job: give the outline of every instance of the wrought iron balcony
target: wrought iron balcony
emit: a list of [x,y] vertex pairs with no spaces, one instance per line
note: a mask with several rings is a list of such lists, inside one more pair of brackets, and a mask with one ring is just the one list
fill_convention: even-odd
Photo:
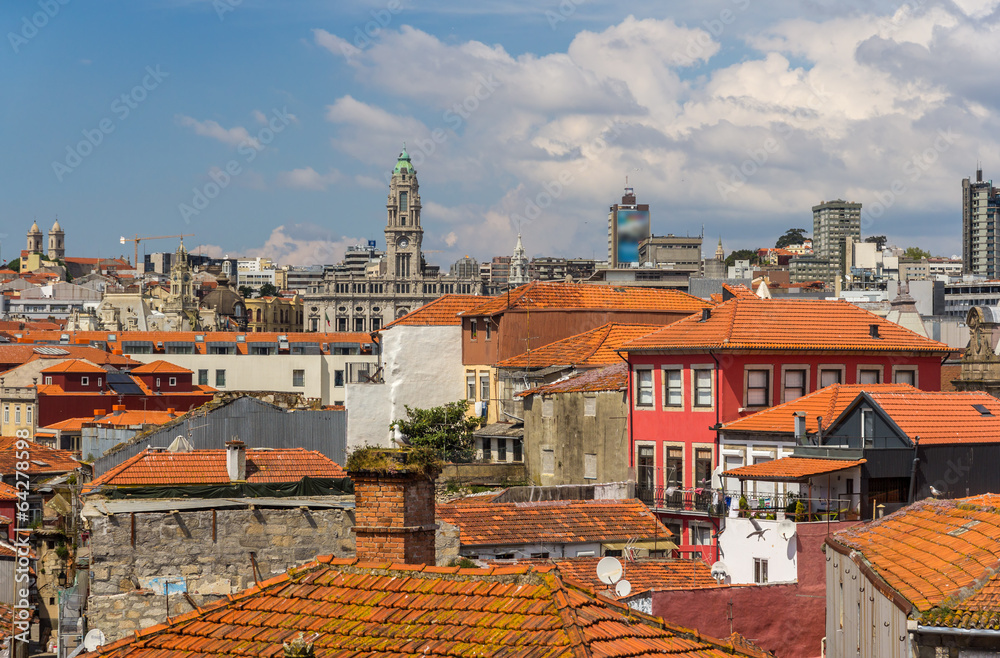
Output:
[[640,485],[636,488],[638,498],[654,511],[684,512],[712,516],[722,516],[726,513],[725,494],[722,490],[707,488],[685,489],[674,487],[644,487]]

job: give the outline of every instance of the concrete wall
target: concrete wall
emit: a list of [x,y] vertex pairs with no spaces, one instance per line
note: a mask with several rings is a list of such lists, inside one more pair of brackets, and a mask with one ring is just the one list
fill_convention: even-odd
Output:
[[[524,460],[528,470],[529,481],[543,486],[569,484],[591,484],[629,480],[628,458],[627,407],[624,400],[625,392],[565,393],[544,396],[535,394],[525,400]],[[585,415],[588,396],[595,398],[594,416]]]
[[366,445],[390,447],[392,438],[389,426],[393,420],[406,417],[405,406],[424,408],[439,406],[465,398],[465,377],[461,359],[461,329],[457,326],[412,326],[400,325],[382,333],[383,384],[347,384],[345,400],[349,418],[347,440],[348,452],[358,447]]
[[132,519],[130,513],[112,516],[89,515],[93,561],[91,592],[88,601],[88,626],[101,629],[112,640],[166,620],[167,604],[164,587],[171,593],[170,616],[192,609],[183,593],[187,593],[199,606],[252,586],[254,581],[249,552],[255,552],[261,579],[265,579],[312,559],[317,555],[333,554],[339,557],[351,557],[354,552],[353,519],[351,513],[338,509],[218,509],[213,540],[213,510],[183,510],[176,514],[160,511],[135,513],[135,546],[131,545]]
[[466,464],[446,464],[437,480],[439,486],[451,482],[469,485],[504,486],[514,483],[521,483],[525,481],[527,476],[523,463],[470,463]]

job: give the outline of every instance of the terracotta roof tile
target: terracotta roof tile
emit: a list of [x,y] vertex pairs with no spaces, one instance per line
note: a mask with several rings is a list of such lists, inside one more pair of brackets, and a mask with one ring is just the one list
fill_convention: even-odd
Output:
[[669,532],[643,503],[637,500],[590,500],[586,501],[558,501],[531,503],[493,503],[480,506],[441,504],[437,505],[437,518],[459,527],[461,543],[467,546],[500,545],[518,545],[538,543],[574,543],[598,541],[626,541],[631,538],[646,539],[669,536]]
[[831,473],[861,465],[867,461],[865,459],[855,460],[838,460],[834,459],[797,457],[793,456],[756,464],[741,467],[722,473],[723,476],[730,476],[742,479],[771,480],[798,480],[821,474]]
[[728,432],[733,431],[763,433],[794,433],[794,412],[805,412],[806,432],[813,433],[818,431],[818,416],[823,418],[824,426],[828,427],[862,392],[894,392],[905,393],[918,392],[918,389],[906,384],[884,384],[850,385],[834,384],[786,403],[769,408],[725,424],[722,429]]
[[[1000,400],[984,392],[935,392],[913,391],[909,392],[872,392],[870,396],[910,438],[918,436],[920,445],[940,444],[1000,443]],[[988,414],[981,413],[975,406],[981,406]]]
[[163,360],[154,360],[143,365],[129,370],[133,374],[176,373],[191,374],[191,370],[176,365]]
[[[905,598],[921,613],[929,613],[928,622],[941,625],[975,627],[997,617],[1000,605],[995,596],[998,592],[995,572],[1000,559],[1000,496],[992,494],[957,500],[927,500],[917,502],[881,519],[837,533],[833,540],[849,549],[857,550],[885,582]],[[949,608],[933,611],[942,606]]]
[[[787,350],[853,352],[918,352],[944,355],[953,351],[947,345],[928,339],[845,301],[766,299],[736,297],[714,308],[706,321],[699,312],[625,345],[629,352],[654,352],[699,349],[726,350]],[[879,338],[870,337],[870,325],[878,326]]]
[[560,365],[570,365],[580,367],[591,367],[622,363],[622,359],[617,352],[624,344],[640,337],[661,329],[662,325],[608,323],[591,330],[545,345],[535,350],[526,352],[499,362],[496,367],[505,368],[544,368]]
[[74,359],[68,359],[60,363],[41,370],[42,374],[69,373],[94,373],[101,374],[107,372],[102,368],[84,360]]
[[[30,452],[28,474],[33,475],[61,474],[72,471],[80,467],[81,463],[75,459],[70,451],[55,449],[31,441],[28,450]],[[24,460],[18,458],[18,454],[17,443],[19,439],[12,437],[0,437],[0,475],[13,475],[16,471],[17,462]]]
[[614,365],[590,370],[572,377],[518,393],[516,397],[524,397],[536,394],[547,394],[585,392],[620,391],[626,390],[628,385],[628,368],[626,363],[621,363]]
[[508,294],[499,295],[476,307],[463,312],[462,316],[490,316],[502,313],[509,309],[576,308],[599,309],[625,309],[691,312],[710,307],[709,302],[679,291],[627,286],[623,287],[580,283],[533,282],[514,289]]
[[[89,483],[88,489],[100,486],[125,487],[170,485],[175,486],[217,484],[227,484],[231,481],[227,469],[227,455],[224,449],[210,449],[181,452],[152,451],[148,449],[123,462]],[[347,475],[340,466],[317,451],[308,451],[303,448],[263,450],[248,448],[246,458],[246,481],[250,483],[275,483],[296,482],[307,476],[317,478],[341,478]]]
[[458,326],[463,323],[459,313],[481,305],[486,301],[493,298],[481,296],[448,294],[441,297],[384,326],[382,330],[397,326]]
[[578,655],[640,658],[669,655],[679,658],[722,658],[729,655],[760,656],[760,651],[735,646],[733,640],[713,640],[597,596],[591,588],[567,583],[549,569],[522,569],[501,573],[501,569],[445,569],[404,565],[369,565],[322,558],[219,603],[191,612],[84,655],[108,658],[221,658],[225,656],[280,656],[282,643],[303,633],[312,638],[317,658],[352,658],[439,656],[503,656],[507,658],[570,658]]
[[18,500],[18,492],[16,488],[12,486],[2,482],[0,482],[0,500]]
[[[625,577],[631,585],[631,596],[648,591],[689,590],[725,587],[712,578],[710,566],[701,560],[641,558],[623,563],[625,567]],[[596,566],[601,557],[585,558],[559,559],[553,561],[562,576],[586,583],[601,592],[608,587],[596,577]]]

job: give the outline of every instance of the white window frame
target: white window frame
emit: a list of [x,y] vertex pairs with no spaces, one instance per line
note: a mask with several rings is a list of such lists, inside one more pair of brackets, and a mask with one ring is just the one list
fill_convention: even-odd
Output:
[[177,385],[177,378],[175,377],[169,377],[168,380],[168,386],[171,387],[176,387]]
[[479,393],[481,401],[486,402],[490,401],[490,390],[491,388],[489,372],[480,372],[478,376]]
[[583,398],[584,402],[584,409],[583,413],[584,417],[596,417],[597,413],[597,394],[584,394]]
[[911,372],[913,380],[912,386],[919,388],[919,368],[916,366],[900,366],[892,365],[892,382],[897,384],[896,377],[897,373],[902,372]]
[[838,371],[840,374],[840,384],[846,384],[846,366],[835,364],[819,364],[817,367],[817,381],[816,379],[817,390],[820,388],[825,388],[822,382],[822,376],[825,371]]
[[768,558],[753,558],[753,575],[755,584],[768,584]]
[[3,422],[5,425],[10,423],[10,405],[5,403],[3,413]]
[[[292,369],[292,387],[305,387],[305,369]],[[172,380],[170,385],[173,386],[175,385],[175,381]]]
[[[691,546],[712,546],[712,527],[710,524],[692,521],[688,523],[688,527]],[[697,537],[701,534],[707,535],[703,537]],[[704,543],[700,540],[706,540]]]
[[[685,407],[684,365],[665,365],[661,367],[661,376],[663,388],[663,409],[670,411],[683,411]],[[680,400],[679,404],[669,405],[668,402],[669,398],[668,383],[668,373],[674,373],[678,373],[678,381],[680,392]]]
[[89,384],[89,376],[81,376],[81,386],[88,386]]
[[14,411],[14,416],[15,420],[14,421],[15,425],[19,426],[21,423],[21,404],[16,404]]
[[[715,384],[716,374],[713,364],[694,364],[689,367],[690,372],[691,398],[691,406],[692,410],[707,411],[713,410],[715,406]],[[709,377],[710,387],[709,391],[711,403],[707,405],[699,405],[697,395],[697,374],[701,371],[710,371]]]
[[[773,366],[769,365],[748,365],[744,367],[744,381],[743,406],[747,408],[761,409],[773,406],[774,392],[774,387]],[[749,385],[750,373],[758,371],[767,372],[768,382],[765,404],[761,405],[749,403]]]
[[466,371],[466,400],[471,401],[476,401],[476,375],[475,371]]
[[806,364],[789,364],[781,366],[781,404],[788,402],[786,398],[786,374],[789,372],[800,372],[804,373],[803,378],[803,382],[802,395],[798,397],[804,397],[810,393],[810,367]]
[[33,406],[33,404],[26,405],[26,423],[29,427],[33,427]]
[[[655,408],[656,403],[655,376],[652,366],[635,367],[634,386],[634,396],[633,405],[636,410],[651,410]],[[640,403],[640,373],[649,373],[649,391],[652,398],[648,404]]]
[[871,371],[878,372],[878,380],[875,384],[880,384],[884,382],[884,366],[868,365],[859,365],[857,367],[855,380],[857,384],[862,385],[861,377],[861,373]]

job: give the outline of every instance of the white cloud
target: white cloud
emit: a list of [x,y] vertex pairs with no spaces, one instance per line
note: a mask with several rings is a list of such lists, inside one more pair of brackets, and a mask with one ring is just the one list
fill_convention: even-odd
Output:
[[280,265],[300,266],[318,264],[335,264],[342,260],[348,246],[363,244],[364,240],[331,234],[328,230],[314,224],[303,223],[283,225],[274,228],[262,246],[243,247],[239,249],[227,249],[217,245],[200,245],[191,249],[191,253],[200,253],[215,257],[226,255],[252,258],[257,257],[268,257]]
[[279,173],[278,178],[278,183],[286,187],[322,191],[331,185],[340,181],[342,177],[339,171],[332,169],[327,174],[320,174],[311,167],[307,167]]
[[223,127],[217,122],[213,120],[200,121],[191,117],[177,114],[176,119],[179,125],[193,129],[195,134],[211,138],[231,146],[238,146],[244,143],[259,149],[260,145],[256,138],[252,138],[246,128],[242,126],[237,126],[227,129]]

